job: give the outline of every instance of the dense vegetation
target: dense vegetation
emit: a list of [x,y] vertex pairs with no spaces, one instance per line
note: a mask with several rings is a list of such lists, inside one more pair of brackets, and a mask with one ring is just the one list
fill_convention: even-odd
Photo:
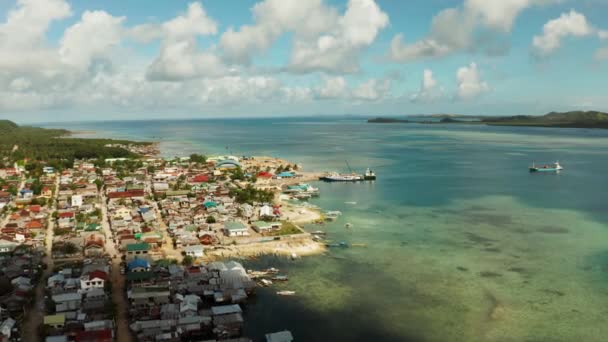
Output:
[[552,112],[542,116],[532,116],[522,115],[503,117],[485,118],[481,120],[484,123],[492,125],[528,126],[561,127],[599,128],[608,128],[608,114],[596,111],[574,111],[561,113]]
[[441,119],[438,121],[431,120],[419,121],[411,121],[393,118],[379,118],[369,119],[367,123],[414,123],[423,124],[452,123],[497,125],[512,126],[527,126],[550,127],[594,128],[603,128],[608,129],[608,113],[596,111],[572,111],[560,113],[553,112],[540,116],[526,115],[504,116],[474,116],[445,114],[441,114],[422,116],[412,116],[409,118],[426,118]]
[[62,168],[72,164],[74,159],[93,158],[124,158],[137,157],[137,155],[123,148],[117,147],[107,147],[106,144],[148,144],[123,140],[101,139],[86,139],[65,137],[70,132],[62,129],[46,129],[34,127],[20,126],[8,120],[0,120],[0,166],[10,166],[13,162],[27,158],[33,161],[44,161],[46,165]]
[[236,203],[246,203],[250,204],[259,203],[271,203],[274,197],[274,193],[270,191],[262,190],[254,188],[252,185],[248,185],[243,189],[235,189],[231,190],[230,196],[235,198]]

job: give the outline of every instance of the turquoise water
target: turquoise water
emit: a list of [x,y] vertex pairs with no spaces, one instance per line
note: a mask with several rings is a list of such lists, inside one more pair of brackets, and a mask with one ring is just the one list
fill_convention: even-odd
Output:
[[[250,267],[273,266],[286,269],[291,281],[278,288],[298,291],[296,297],[277,297],[272,289],[260,289],[256,300],[248,306],[246,333],[259,340],[267,332],[290,329],[298,341],[567,341],[603,341],[608,334],[608,192],[608,130],[492,127],[473,125],[366,124],[363,120],[319,119],[291,119],[152,121],[56,124],[45,126],[94,131],[83,135],[160,141],[164,155],[185,155],[191,152],[272,155],[303,163],[307,170],[346,170],[345,159],[357,171],[370,167],[380,176],[376,182],[353,184],[318,184],[322,196],[312,202],[326,209],[343,211],[343,216],[334,223],[309,228],[327,230],[330,240],[366,243],[367,247],[332,250],[326,255],[291,262],[270,257],[251,263]],[[532,162],[541,163],[559,160],[566,169],[559,174],[530,174],[527,168]],[[353,224],[351,230],[344,227],[346,222]]]

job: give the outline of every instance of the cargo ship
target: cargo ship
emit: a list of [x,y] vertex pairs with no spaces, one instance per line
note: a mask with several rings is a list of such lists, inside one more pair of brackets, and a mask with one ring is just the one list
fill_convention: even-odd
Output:
[[347,173],[343,174],[335,172],[326,175],[319,178],[320,180],[328,182],[355,182],[372,180],[376,180],[376,176],[374,172],[368,168],[363,175],[353,172],[347,161],[346,164],[348,166],[350,173],[346,174]]
[[530,172],[558,172],[564,168],[558,163],[560,162],[556,162],[551,165],[546,164],[541,166],[536,166],[533,162],[533,164],[529,169]]

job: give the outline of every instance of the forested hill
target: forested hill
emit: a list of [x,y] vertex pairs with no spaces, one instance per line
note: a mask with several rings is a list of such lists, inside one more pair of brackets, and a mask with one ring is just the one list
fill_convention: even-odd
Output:
[[150,144],[121,140],[69,138],[69,131],[61,129],[48,129],[25,126],[20,126],[10,120],[0,120],[0,167],[9,166],[16,161],[26,159],[37,161],[44,161],[51,165],[61,166],[70,165],[74,159],[89,158],[136,157],[138,156],[121,147],[106,147],[107,144]]
[[569,112],[552,112],[542,116],[537,116],[519,115],[517,116],[485,118],[481,120],[484,123],[492,125],[527,126],[563,127],[598,128],[608,128],[608,113],[596,111],[573,111]]

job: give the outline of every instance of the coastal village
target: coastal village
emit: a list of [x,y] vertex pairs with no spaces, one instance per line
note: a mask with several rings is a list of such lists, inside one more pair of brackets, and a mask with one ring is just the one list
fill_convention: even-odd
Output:
[[[287,279],[275,269],[250,271],[237,261],[268,253],[293,258],[323,252],[326,246],[298,225],[324,219],[317,210],[293,204],[285,199],[303,199],[318,195],[318,190],[305,183],[319,178],[319,174],[301,172],[299,166],[276,158],[221,156],[206,158],[200,155],[167,160],[156,157],[155,145],[137,147],[142,159],[116,158],[75,160],[71,168],[57,169],[50,166],[28,167],[27,161],[0,170],[0,270],[4,275],[0,281],[0,340],[5,341],[244,341],[252,341],[242,333],[244,322],[243,311],[258,287]],[[266,334],[266,341],[293,341],[290,331],[277,331]]]

